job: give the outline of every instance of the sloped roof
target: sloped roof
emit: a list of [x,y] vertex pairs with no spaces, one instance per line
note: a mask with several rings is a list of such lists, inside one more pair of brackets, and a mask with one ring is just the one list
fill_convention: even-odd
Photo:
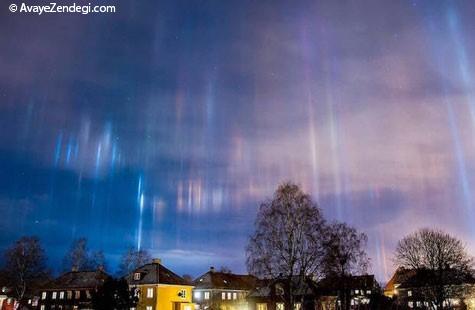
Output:
[[[170,270],[159,263],[153,262],[142,266],[138,268],[132,273],[126,276],[127,282],[132,285],[149,284],[161,284],[182,285],[186,285],[191,286],[187,281]],[[141,273],[140,280],[134,280],[134,273]]]
[[395,289],[409,278],[415,275],[415,270],[410,269],[398,268],[393,275],[384,288],[385,291],[392,291]]
[[45,284],[44,289],[81,289],[90,289],[95,288],[103,284],[110,276],[106,273],[102,271],[99,270],[95,271],[74,271],[68,272],[63,274],[57,278]]
[[[274,280],[263,280],[259,281],[254,289],[250,293],[247,297],[275,297],[276,293],[276,286],[283,283],[287,279],[276,279]],[[294,295],[299,296],[313,295],[316,289],[316,285],[314,281],[309,277],[305,277],[303,284],[300,284],[301,278],[297,276],[292,277],[292,284],[294,288]]]
[[256,284],[257,278],[251,275],[243,275],[228,273],[212,271],[208,271],[208,272],[200,276],[193,281],[195,288],[208,289],[223,289],[246,290],[250,290],[254,288]]
[[323,290],[336,290],[341,289],[342,282],[350,289],[374,289],[377,285],[374,275],[360,275],[358,276],[351,276],[346,278],[344,282],[341,277],[328,277],[321,280],[317,283],[318,289]]
[[453,269],[445,270],[440,278],[436,271],[430,270],[425,270],[423,269],[415,271],[401,283],[400,288],[409,288],[429,286],[436,284],[452,285],[471,284],[475,284],[475,278],[470,273],[458,271]]

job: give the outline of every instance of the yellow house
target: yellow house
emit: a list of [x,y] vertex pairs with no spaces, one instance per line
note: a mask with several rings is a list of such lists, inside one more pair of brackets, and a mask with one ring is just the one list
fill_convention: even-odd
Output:
[[150,263],[138,268],[132,273],[127,276],[127,281],[130,288],[135,289],[139,297],[137,306],[137,310],[194,310],[194,306],[192,302],[192,292],[193,286],[187,283],[184,279],[162,265],[160,259],[155,259]]

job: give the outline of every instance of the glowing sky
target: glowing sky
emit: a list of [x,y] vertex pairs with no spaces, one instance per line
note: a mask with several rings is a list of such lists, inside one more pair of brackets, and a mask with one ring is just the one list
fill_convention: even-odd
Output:
[[287,179],[298,183],[317,200],[327,218],[346,221],[368,234],[372,271],[382,281],[394,270],[390,259],[397,240],[413,230],[425,226],[442,228],[464,239],[470,249],[475,249],[475,4],[471,1],[396,1],[392,0],[316,1],[206,1],[125,1],[115,2],[119,13],[107,15],[22,15],[9,13],[5,6],[0,12],[0,249],[24,234],[39,234],[53,263],[59,262],[72,239],[86,235],[92,249],[104,249],[112,269],[125,248],[131,245],[149,250],[177,272],[198,275],[212,265],[225,265],[244,273],[244,249],[260,201],[271,195],[278,184]]

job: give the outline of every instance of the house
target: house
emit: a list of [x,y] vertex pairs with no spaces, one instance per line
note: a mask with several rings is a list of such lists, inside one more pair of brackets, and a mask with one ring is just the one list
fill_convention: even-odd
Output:
[[386,296],[391,296],[399,308],[417,309],[434,308],[437,304],[437,296],[443,297],[443,306],[452,309],[475,309],[475,278],[469,273],[462,273],[455,270],[448,269],[444,270],[442,274],[434,271],[425,269],[415,270],[404,269],[400,268],[395,273],[386,286],[384,291]]
[[88,271],[72,271],[63,274],[54,280],[49,282],[40,290],[40,294],[37,306],[39,310],[69,310],[92,309],[92,295],[110,276],[102,270]]
[[196,278],[193,283],[194,287],[193,292],[193,302],[197,305],[197,309],[202,310],[242,310],[247,309],[248,305],[246,297],[255,286],[258,279],[250,275],[242,275],[225,272],[221,272],[215,271],[214,267],[210,267],[210,270],[204,274]]
[[334,309],[340,309],[345,300],[349,303],[350,309],[363,309],[370,308],[372,304],[379,301],[380,288],[374,276],[375,275],[358,275],[360,276],[337,277],[328,277],[321,280],[317,283],[317,293],[318,297],[317,302],[317,309],[325,310]]
[[131,289],[135,290],[139,298],[137,306],[137,310],[193,310],[194,306],[192,302],[192,292],[193,286],[182,278],[162,265],[160,259],[154,259],[151,263],[143,265],[130,274],[125,277]]
[[[285,306],[284,289],[288,283],[288,280],[280,278],[282,279],[268,280],[262,280],[258,282],[255,288],[249,294],[247,298],[249,305],[249,310],[284,310]],[[292,309],[297,310],[314,310],[316,306],[317,292],[316,284],[310,277],[306,277],[302,280],[301,277],[294,276],[291,281],[291,285],[295,288],[293,291],[294,304]]]
[[393,275],[384,288],[384,290],[383,294],[388,297],[391,298],[398,294],[398,287],[403,283],[409,278],[415,275],[415,270],[400,268],[398,268]]

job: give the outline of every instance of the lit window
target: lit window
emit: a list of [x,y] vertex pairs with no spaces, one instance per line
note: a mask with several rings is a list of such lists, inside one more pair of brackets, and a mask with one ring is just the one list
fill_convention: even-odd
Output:
[[40,310],[45,310],[45,305],[41,305],[40,308]]
[[146,306],[146,310],[151,310],[154,308],[151,306]]
[[194,294],[194,298],[197,299],[201,299],[201,292],[197,291],[195,291]]
[[408,292],[408,296],[411,297],[412,295],[412,291],[409,290]]
[[359,290],[355,290],[355,294],[359,294]]
[[421,302],[419,301],[416,302],[417,307],[421,307]]
[[366,293],[366,294],[370,295],[368,294],[371,294],[371,290],[367,290]]
[[43,300],[46,299],[47,295],[47,292],[42,292],[42,298]]
[[153,298],[154,292],[153,288],[147,288],[147,298]]
[[187,298],[186,297],[186,291],[187,290],[183,289],[179,291],[178,296],[183,299]]
[[413,308],[413,302],[411,301],[409,302],[408,303],[409,308]]
[[284,310],[284,303],[276,303],[276,310]]
[[92,299],[90,298],[92,297],[90,291],[88,290],[86,290],[86,295],[88,299]]
[[227,293],[228,299],[229,300],[231,300],[232,297],[232,293],[230,292]]
[[184,308],[184,310],[191,310],[191,306],[189,305],[185,305]]
[[209,300],[210,298],[210,292],[204,292],[204,298],[205,300]]
[[52,299],[56,299],[57,295],[57,292],[53,292],[52,295]]
[[61,291],[59,297],[60,299],[64,299],[64,293],[65,292]]
[[67,291],[67,297],[68,299],[72,299],[72,291]]
[[267,304],[265,303],[257,303],[257,310],[267,310]]
[[233,299],[236,300],[237,298],[237,294],[235,291],[233,294]]
[[80,291],[78,290],[76,291],[75,292],[75,299],[80,299]]
[[301,303],[295,303],[294,306],[294,310],[301,310]]
[[141,276],[141,274],[137,272],[138,273],[134,273],[134,280],[140,280]]
[[225,300],[226,298],[226,293],[224,292],[222,292],[222,300]]

